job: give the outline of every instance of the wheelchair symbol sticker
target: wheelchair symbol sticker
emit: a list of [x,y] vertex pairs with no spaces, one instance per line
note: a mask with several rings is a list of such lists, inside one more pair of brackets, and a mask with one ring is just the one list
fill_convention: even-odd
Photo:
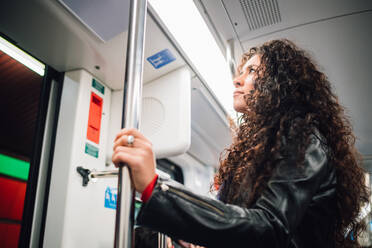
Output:
[[176,59],[172,53],[167,49],[165,49],[147,58],[148,61],[152,64],[155,69],[158,69],[168,64]]
[[107,187],[105,191],[105,198],[104,207],[107,208],[116,209],[117,203],[117,188]]

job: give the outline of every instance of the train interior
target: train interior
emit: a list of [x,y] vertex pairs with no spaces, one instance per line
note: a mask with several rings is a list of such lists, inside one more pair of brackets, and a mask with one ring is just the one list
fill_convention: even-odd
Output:
[[[113,139],[121,128],[129,27],[129,0],[98,1],[46,0],[1,1],[0,30],[0,98],[2,102],[0,132],[0,247],[112,247],[114,242],[115,212],[117,201],[117,176],[93,177],[88,175],[117,171],[111,161]],[[145,35],[140,129],[153,143],[157,161],[157,170],[160,176],[169,177],[197,193],[213,197],[213,177],[219,165],[219,157],[232,141],[232,131],[238,117],[232,107],[232,76],[241,56],[252,47],[272,39],[287,38],[306,50],[327,76],[352,122],[357,141],[356,146],[362,155],[368,186],[372,165],[372,117],[370,113],[372,85],[369,72],[372,38],[372,2],[363,0],[316,0],[312,1],[300,0],[185,0],[181,1],[163,0],[148,0]],[[368,223],[368,230],[359,241],[363,247],[372,247],[372,216],[367,205],[362,211],[361,221]],[[159,240],[157,247],[164,247]]]

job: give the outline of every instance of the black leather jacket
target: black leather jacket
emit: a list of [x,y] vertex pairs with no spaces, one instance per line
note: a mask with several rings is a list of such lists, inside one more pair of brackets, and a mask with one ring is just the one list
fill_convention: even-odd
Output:
[[317,137],[313,136],[312,141],[306,151],[304,166],[294,166],[294,159],[287,158],[280,161],[268,183],[268,187],[251,208],[247,209],[232,205],[225,204],[219,201],[197,195],[185,189],[166,182],[159,181],[147,203],[143,204],[137,219],[137,223],[179,239],[208,247],[301,247],[334,247],[334,243],[332,230],[335,221],[336,199],[336,177],[334,168],[328,162],[326,153],[321,142]]

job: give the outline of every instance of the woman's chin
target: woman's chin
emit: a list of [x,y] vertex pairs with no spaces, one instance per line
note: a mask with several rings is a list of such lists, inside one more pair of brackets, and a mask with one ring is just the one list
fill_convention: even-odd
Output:
[[247,111],[247,107],[244,105],[235,105],[234,103],[234,110],[237,112],[242,113],[246,113]]

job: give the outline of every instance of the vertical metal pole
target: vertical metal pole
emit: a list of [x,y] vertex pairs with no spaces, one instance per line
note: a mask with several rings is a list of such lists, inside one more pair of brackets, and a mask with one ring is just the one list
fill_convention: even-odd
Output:
[[233,80],[236,74],[235,53],[234,55],[234,41],[235,40],[231,39],[227,41],[226,50],[226,54],[227,62],[228,62],[230,70]]
[[166,248],[167,246],[167,236],[165,234],[159,233],[158,234],[158,248]]
[[[144,48],[145,32],[147,8],[147,0],[130,0],[130,19],[128,33],[128,41],[126,59],[126,64],[124,88],[122,128],[139,128],[141,112],[142,88],[142,78],[143,66]],[[129,168],[124,165],[119,168],[118,187],[118,196],[115,229],[115,248],[132,248],[132,243],[134,216],[134,190],[131,181]]]

